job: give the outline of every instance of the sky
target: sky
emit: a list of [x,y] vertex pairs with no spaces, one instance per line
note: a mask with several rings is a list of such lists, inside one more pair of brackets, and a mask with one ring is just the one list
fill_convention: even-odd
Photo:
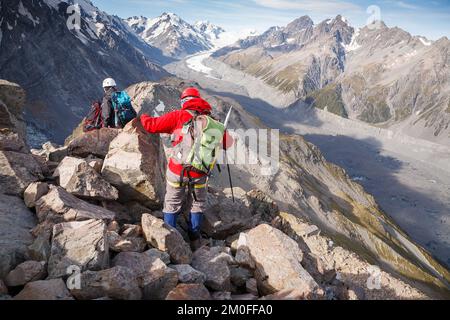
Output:
[[230,31],[236,32],[243,29],[254,29],[260,33],[272,26],[283,26],[296,18],[308,14],[316,23],[335,16],[341,14],[347,18],[353,27],[361,27],[376,18],[382,20],[390,27],[398,26],[414,35],[421,35],[433,40],[446,36],[450,38],[450,0],[418,1],[414,0],[277,0],[91,0],[95,5],[108,13],[117,15],[123,18],[140,15],[153,18],[165,12],[172,12],[191,23],[201,20],[207,20]]

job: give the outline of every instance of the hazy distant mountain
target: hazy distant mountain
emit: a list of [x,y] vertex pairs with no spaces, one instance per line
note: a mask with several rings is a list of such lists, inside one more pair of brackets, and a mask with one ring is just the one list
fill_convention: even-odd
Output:
[[194,24],[194,26],[200,33],[204,35],[213,43],[218,39],[220,38],[220,35],[226,32],[223,28],[220,27],[215,25],[208,21],[199,21]]
[[[101,98],[102,93],[101,82],[107,76],[113,76],[121,87],[143,80],[157,80],[168,73],[157,64],[167,61],[160,50],[145,43],[120,18],[106,14],[86,0],[36,0],[32,1],[10,0],[2,0],[0,10],[0,77],[18,83],[26,89],[28,96],[26,112],[30,138],[33,144],[50,139],[61,143],[84,115],[92,100]],[[81,16],[81,29],[68,30],[67,23],[69,16],[66,9],[75,2],[79,5]]]

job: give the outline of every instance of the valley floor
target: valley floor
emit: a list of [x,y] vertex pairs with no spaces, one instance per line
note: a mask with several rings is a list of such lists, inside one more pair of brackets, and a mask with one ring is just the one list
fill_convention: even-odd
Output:
[[[226,73],[225,66],[209,58],[210,53],[202,53],[184,60],[167,66],[168,70],[180,77],[197,81],[201,86],[214,93],[233,98],[243,105],[249,112],[257,116],[269,126],[280,129],[285,132],[303,135],[307,140],[317,145],[328,160],[344,168],[353,179],[363,185],[366,190],[373,195],[381,207],[411,238],[424,247],[444,264],[450,267],[450,192],[450,149],[439,145],[403,136],[398,136],[387,130],[379,129],[357,121],[344,119],[320,110],[307,110],[295,106],[280,113],[280,107],[286,106],[285,97],[277,98],[277,93],[258,81],[247,79],[234,70]],[[269,101],[268,96],[274,97]]]

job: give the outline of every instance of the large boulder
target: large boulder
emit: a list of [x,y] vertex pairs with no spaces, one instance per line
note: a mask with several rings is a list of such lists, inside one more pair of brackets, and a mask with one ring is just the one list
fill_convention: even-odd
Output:
[[38,224],[31,232],[34,238],[33,242],[28,248],[28,255],[31,260],[40,261],[48,261],[50,256],[51,248],[51,238],[53,230],[53,226],[54,224],[50,221],[45,221],[45,222]]
[[167,296],[170,291],[178,284],[178,275],[176,271],[170,268],[160,259],[155,259],[149,271],[143,278],[142,284],[143,288],[144,299],[151,300],[164,300]]
[[145,252],[146,255],[152,258],[157,258],[162,260],[166,265],[170,264],[171,258],[170,260],[170,256],[167,252],[161,251],[155,248],[153,248],[146,251]]
[[278,213],[278,208],[272,200],[260,191],[254,190],[247,192],[237,186],[234,189],[235,202],[233,202],[231,194],[231,189],[225,189],[222,191],[215,191],[210,188],[210,192],[207,198],[207,208],[204,213],[205,219],[202,230],[205,233],[210,237],[217,239],[225,239],[230,236],[245,230],[253,228],[262,221],[270,221]]
[[248,280],[249,280],[253,277],[253,273],[249,270],[245,268],[235,266],[230,269],[231,273],[231,281],[233,285],[237,288],[245,288]]
[[145,237],[148,243],[159,250],[167,252],[170,256],[172,261],[176,264],[190,264],[192,259],[192,252],[188,244],[184,240],[181,234],[176,229],[171,227],[164,223],[164,221],[149,214],[144,214],[142,217],[142,226]]
[[209,292],[206,287],[202,284],[180,284],[171,291],[170,291],[165,300],[211,300],[211,296]]
[[117,255],[113,260],[112,264],[115,266],[120,266],[128,268],[132,270],[140,286],[143,290],[143,298],[149,300],[160,300],[165,299],[167,295],[178,283],[178,276],[176,271],[168,267],[161,259],[146,253],[122,252]]
[[90,270],[96,271],[104,269],[109,266],[109,249],[106,234],[106,225],[102,220],[92,220],[70,222],[57,224],[53,227],[53,237],[51,250],[51,254],[48,264],[48,270],[49,278],[55,278],[64,276],[68,274],[68,268],[74,266],[79,267],[81,271]]
[[103,158],[107,155],[111,142],[116,138],[120,131],[121,130],[109,128],[101,128],[101,129],[83,133],[69,141],[65,144],[68,146],[68,155],[84,158],[92,155]]
[[115,252],[143,252],[147,245],[146,241],[142,237],[136,236],[131,236],[121,235],[114,231],[107,231],[108,242],[111,250]]
[[12,195],[22,196],[25,189],[29,184],[43,178],[41,167],[30,153],[25,141],[26,131],[23,116],[23,108],[25,101],[25,91],[18,85],[4,80],[0,80],[0,176],[0,193]]
[[10,287],[22,286],[29,282],[41,280],[45,278],[47,274],[46,267],[46,263],[43,261],[40,262],[36,261],[27,261],[22,263],[9,273],[5,279],[5,284]]
[[13,132],[11,132],[8,130],[3,129],[3,131],[0,127],[0,151],[12,151],[22,153],[28,153],[28,148],[25,142],[21,136],[17,133]]
[[96,172],[101,173],[101,170],[103,166],[103,159],[97,158],[94,156],[89,156],[89,157],[85,159],[88,163]]
[[60,187],[51,187],[50,191],[44,196],[39,199],[36,204],[36,212],[40,222],[47,220],[56,223],[67,221],[77,221],[91,219],[101,219],[106,221],[110,221],[114,219],[115,215],[112,211],[107,210],[101,207],[93,205],[77,198]]
[[24,191],[28,186],[30,184],[43,178],[42,170],[40,165],[30,153],[24,153],[12,151],[0,151],[0,193],[12,195],[22,196]]
[[17,197],[4,195],[0,194],[0,278],[4,278],[9,272],[20,263],[27,260],[27,247],[33,242],[33,238],[29,231],[36,226],[36,220],[32,212],[24,205],[23,200]]
[[43,182],[37,182],[30,184],[27,188],[24,193],[24,201],[27,207],[30,208],[34,208],[36,204],[37,201],[43,196],[48,193],[49,189],[49,187],[47,183]]
[[275,293],[279,291],[293,289],[301,291],[305,299],[318,297],[322,293],[320,288],[316,282],[306,270],[302,267],[301,262],[303,258],[303,254],[296,242],[280,231],[266,224],[263,224],[249,231],[244,239],[246,240],[239,243],[237,256],[241,250],[247,251],[254,262],[255,272],[255,276],[258,282],[258,288],[262,295],[267,295]]
[[40,150],[32,149],[31,151],[34,155],[42,157],[45,161],[49,162],[55,162],[59,163],[68,153],[68,147],[66,146],[60,146],[54,143],[50,142],[45,142]]
[[64,158],[54,172],[53,177],[59,177],[59,185],[65,189],[68,192],[78,197],[97,200],[114,200],[118,199],[118,190],[100,176],[100,174],[83,159],[68,156]]
[[142,293],[137,280],[132,270],[125,267],[117,266],[110,269],[99,271],[86,271],[81,274],[81,279],[79,288],[75,288],[71,290],[71,294],[76,298],[82,300],[89,300],[107,297],[112,299],[125,300],[140,300],[142,297]]
[[178,275],[179,282],[184,283],[199,283],[203,284],[206,280],[206,275],[203,273],[186,264],[183,264],[179,265],[171,265],[170,267],[176,271],[177,271]]
[[128,201],[137,201],[152,209],[156,209],[160,207],[164,195],[165,185],[164,177],[165,161],[164,155],[161,150],[158,136],[148,134],[142,130],[139,120],[135,119],[127,125],[119,135],[111,142],[109,151],[105,159],[102,170],[102,176],[120,190],[120,199]]
[[192,262],[193,267],[206,275],[205,285],[215,291],[232,291],[230,266],[236,263],[231,255],[229,248],[223,247],[214,247],[210,248],[205,246],[197,250],[194,254]]
[[141,223],[142,214],[151,212],[154,216],[156,214],[152,210],[134,201],[132,202],[120,203],[116,201],[102,201],[102,206],[107,209],[116,213],[117,221],[124,223],[135,223],[133,224]]
[[20,293],[14,297],[14,300],[74,300],[67,288],[66,285],[62,279],[52,279],[50,280],[42,280],[28,283]]

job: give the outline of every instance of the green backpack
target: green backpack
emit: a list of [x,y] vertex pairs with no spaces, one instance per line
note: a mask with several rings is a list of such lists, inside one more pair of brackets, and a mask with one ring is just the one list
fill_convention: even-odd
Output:
[[182,136],[182,140],[174,149],[174,157],[178,163],[182,164],[187,171],[192,170],[203,173],[208,175],[213,169],[216,163],[219,150],[222,143],[225,130],[225,126],[208,115],[200,115],[191,111],[187,111],[194,116],[191,120],[184,124],[181,134]]

